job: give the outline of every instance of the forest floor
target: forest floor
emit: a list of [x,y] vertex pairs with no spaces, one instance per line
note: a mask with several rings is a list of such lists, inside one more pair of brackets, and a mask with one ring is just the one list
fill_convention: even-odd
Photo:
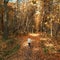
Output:
[[[57,40],[49,38],[50,37],[45,36],[45,33],[43,37],[41,34],[29,34],[27,35],[22,36],[24,35],[22,35],[17,37],[17,39],[18,39],[20,44],[20,48],[17,54],[15,54],[8,59],[6,60],[60,60],[60,40],[58,44]],[[31,40],[31,47],[28,46],[27,39],[30,38],[31,38],[32,42]]]

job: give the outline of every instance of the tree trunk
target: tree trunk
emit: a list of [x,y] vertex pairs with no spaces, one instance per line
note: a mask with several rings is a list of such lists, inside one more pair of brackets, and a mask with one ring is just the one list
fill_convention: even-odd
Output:
[[4,0],[4,28],[3,33],[3,37],[6,41],[8,38],[8,23],[7,18],[8,20],[7,15],[7,4]]

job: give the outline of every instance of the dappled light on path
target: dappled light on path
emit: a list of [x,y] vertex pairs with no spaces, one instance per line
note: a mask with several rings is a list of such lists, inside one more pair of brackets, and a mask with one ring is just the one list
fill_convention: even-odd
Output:
[[40,40],[47,41],[52,39],[49,38],[42,38],[41,36]]
[[25,42],[21,45],[24,47],[28,46],[27,40],[26,42]]
[[29,35],[34,37],[35,36],[39,36],[41,34],[37,33],[30,33]]
[[51,44],[47,43],[44,45],[48,47],[53,47],[54,45],[50,43]]

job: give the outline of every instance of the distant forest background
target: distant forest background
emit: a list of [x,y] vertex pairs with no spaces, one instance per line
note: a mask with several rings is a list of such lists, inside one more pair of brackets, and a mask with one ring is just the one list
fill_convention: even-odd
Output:
[[6,36],[13,34],[17,34],[26,33],[35,32],[33,33],[37,32],[41,32],[40,31],[48,33],[51,33],[51,35],[57,35],[59,33],[60,29],[60,0],[55,0],[57,1],[53,0],[45,0],[47,1],[41,0],[30,0],[24,1],[24,0],[21,2],[19,2],[19,0],[16,1],[15,3],[7,1],[8,2],[4,2],[4,0],[0,0],[0,34],[2,34]]

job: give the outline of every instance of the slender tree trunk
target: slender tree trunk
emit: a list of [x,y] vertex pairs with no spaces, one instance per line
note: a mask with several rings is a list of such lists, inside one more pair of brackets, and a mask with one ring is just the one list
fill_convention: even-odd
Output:
[[3,33],[3,37],[6,41],[8,38],[8,26],[7,15],[7,4],[8,3],[4,2],[4,28]]

